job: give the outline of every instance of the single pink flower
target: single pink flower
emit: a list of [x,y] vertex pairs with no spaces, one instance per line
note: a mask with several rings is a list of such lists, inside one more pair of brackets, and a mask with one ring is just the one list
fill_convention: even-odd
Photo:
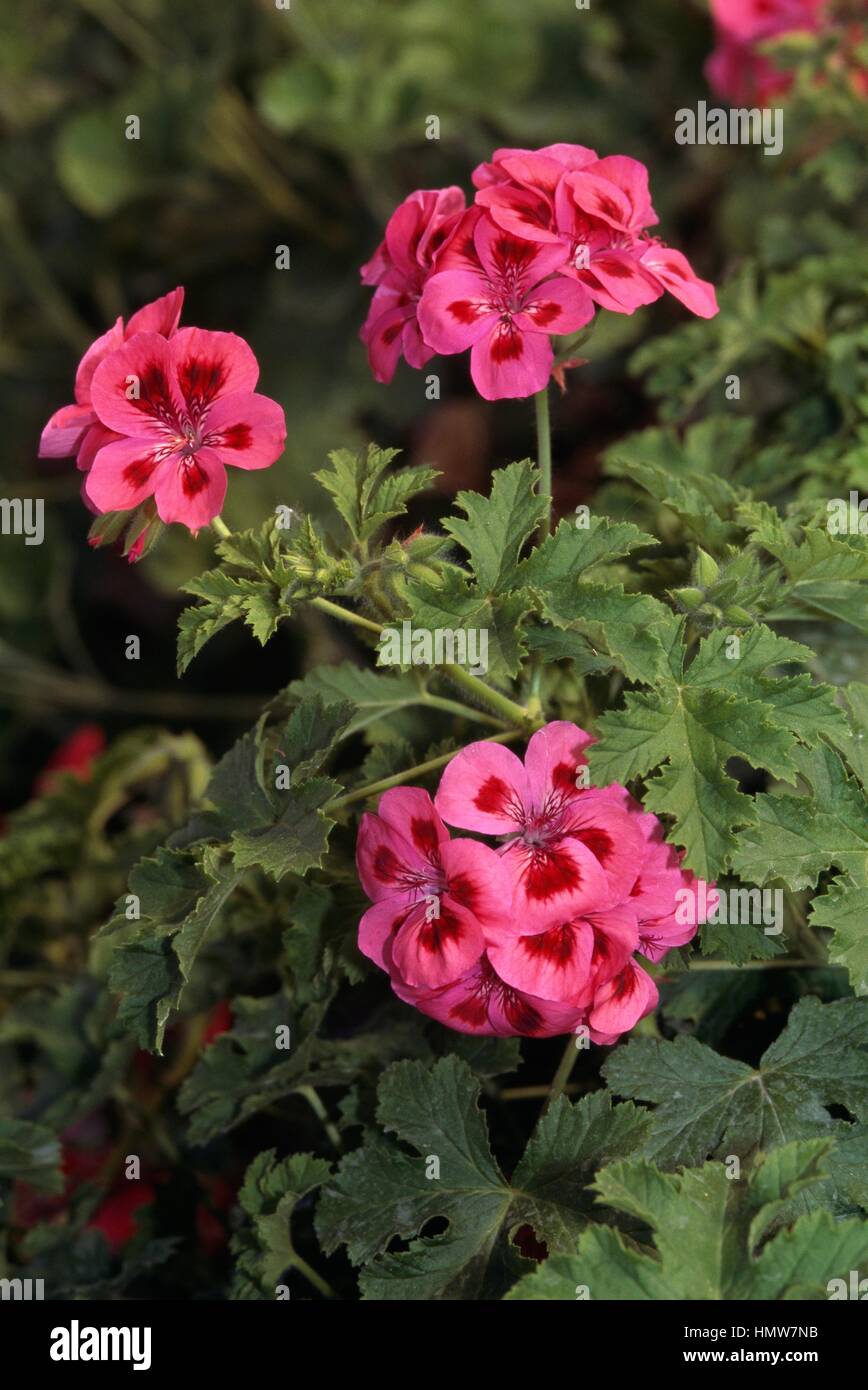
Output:
[[89,469],[98,450],[119,436],[100,423],[91,403],[91,385],[96,368],[111,353],[136,334],[142,332],[158,333],[168,338],[177,330],[184,299],[184,288],[178,288],[148,304],[133,314],[125,326],[120,316],[110,329],[91,344],[78,365],[75,382],[75,403],[61,408],[52,415],[42,433],[38,457],[66,457],[77,454],[77,466],[84,471]]
[[276,402],[254,392],[260,369],[248,343],[234,334],[185,328],[168,339],[154,332],[141,332],[103,359],[95,370],[91,384],[92,402],[100,423],[120,437],[99,449],[86,479],[86,496],[101,512],[131,510],[153,495],[160,520],[185,524],[194,534],[220,513],[226,489],[226,464],[251,470],[269,467],[283,450],[286,432],[284,412]]
[[530,933],[545,930],[557,918],[562,921],[619,902],[628,892],[641,846],[641,836],[628,814],[602,792],[577,787],[578,770],[585,765],[584,751],[594,740],[569,721],[555,721],[532,735],[523,762],[503,745],[480,741],[465,748],[445,767],[434,803],[444,821],[459,828],[499,836],[505,841],[500,852],[514,882],[512,913],[515,929]]
[[360,335],[367,348],[370,366],[376,380],[385,383],[391,381],[401,354],[413,368],[421,368],[435,353],[423,340],[417,320],[417,308],[426,278],[435,267],[439,253],[447,242],[466,205],[462,190],[454,186],[437,190],[420,190],[412,194],[399,205],[387,224],[384,240],[361,271],[363,284],[377,286]]
[[358,945],[379,967],[393,972],[411,988],[437,989],[460,977],[479,960],[485,949],[485,933],[508,912],[510,891],[508,876],[497,854],[474,840],[451,839],[427,793],[417,788],[396,788],[382,795],[377,814],[365,813],[360,824],[357,845],[357,863],[361,884],[374,905],[362,916]]
[[439,270],[428,279],[418,308],[419,322],[425,342],[436,351],[451,355],[471,348],[471,377],[484,399],[523,398],[542,390],[550,380],[553,358],[550,334],[573,334],[593,318],[594,306],[585,288],[555,273],[564,263],[562,244],[544,245],[523,240],[503,231],[484,215],[477,218],[472,234],[473,249],[462,248],[466,268]]

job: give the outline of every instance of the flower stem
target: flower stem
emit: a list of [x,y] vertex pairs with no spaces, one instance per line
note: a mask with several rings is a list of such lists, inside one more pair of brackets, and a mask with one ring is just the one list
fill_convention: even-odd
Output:
[[335,1125],[329,1117],[328,1113],[318,1093],[313,1086],[301,1086],[298,1093],[307,1101],[314,1113],[320,1121],[331,1143],[339,1154],[342,1150],[342,1141],[340,1133]]
[[568,1038],[566,1046],[560,1062],[549,1089],[547,1098],[542,1110],[540,1118],[544,1116],[555,1101],[563,1093],[579,1055],[578,1039],[572,1033]]
[[231,534],[230,530],[220,515],[213,517],[210,525],[220,538],[228,538]]
[[541,542],[551,532],[552,485],[551,433],[548,384],[534,396],[537,438],[537,458],[540,475],[540,492],[549,499],[545,516],[540,524],[539,537]]
[[[322,809],[327,813],[340,809],[357,801],[379,794],[425,774],[443,767],[455,756],[455,749],[447,753],[388,777],[353,790],[328,802]],[[494,735],[484,741],[495,743],[507,743],[521,737],[522,730],[510,730],[505,733]]]
[[339,620],[361,627],[378,635],[383,631],[382,625],[372,621],[323,597],[318,597],[310,600],[311,606]]

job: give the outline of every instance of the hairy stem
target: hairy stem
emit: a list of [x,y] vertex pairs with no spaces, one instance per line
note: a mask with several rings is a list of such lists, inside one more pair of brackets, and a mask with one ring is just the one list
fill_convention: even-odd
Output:
[[[332,800],[323,807],[323,811],[328,813],[405,783],[417,777],[444,767],[455,755],[454,750],[388,777],[356,789]],[[494,735],[485,740],[494,743],[507,743],[521,737],[522,730],[511,730],[501,734]]]
[[570,1034],[559,1065],[548,1090],[548,1096],[542,1110],[540,1118],[544,1116],[555,1101],[563,1093],[579,1055],[578,1039]]
[[541,542],[551,532],[552,490],[551,429],[550,424],[548,385],[534,396],[537,439],[537,459],[540,472],[540,492],[550,499],[545,516],[540,524],[539,537]]

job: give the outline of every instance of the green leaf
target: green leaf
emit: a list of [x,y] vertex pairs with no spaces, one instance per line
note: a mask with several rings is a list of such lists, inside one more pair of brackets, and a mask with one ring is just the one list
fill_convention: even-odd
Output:
[[381,449],[371,443],[364,454],[342,449],[329,454],[331,468],[313,474],[330,494],[352,537],[357,542],[368,542],[388,520],[405,513],[407,500],[428,486],[438,475],[437,470],[426,467],[405,469],[390,474],[385,472],[400,451],[393,449]]
[[354,712],[342,736],[347,737],[382,721],[387,723],[395,713],[419,703],[423,693],[416,676],[397,674],[383,674],[346,662],[337,666],[319,666],[302,679],[291,683],[287,692],[290,697],[301,700],[313,695],[319,696],[327,706],[347,702],[354,706]]
[[772,663],[795,660],[804,649],[775,637],[767,628],[752,629],[742,650],[739,637],[731,651],[743,651],[744,668],[740,658],[725,655],[726,634],[716,633],[703,641],[693,662],[687,667],[682,624],[659,628],[670,671],[653,691],[627,693],[624,709],[606,712],[597,723],[601,737],[588,756],[596,785],[626,781],[662,769],[648,781],[644,802],[647,810],[675,818],[671,839],[686,847],[685,863],[698,875],[710,880],[723,869],[738,843],[734,827],[752,823],[757,815],[753,800],[741,792],[725,770],[728,759],[739,756],[785,780],[795,782],[793,692],[795,678],[765,679],[758,674]]
[[859,886],[838,878],[829,888],[825,894],[813,900],[810,919],[811,926],[830,928],[834,934],[829,946],[829,961],[847,969],[851,985],[857,995],[868,995],[868,893],[865,886]]
[[[385,1130],[394,1133],[400,1144],[377,1135],[369,1137],[363,1148],[347,1156],[320,1196],[316,1227],[326,1253],[344,1244],[353,1263],[368,1265],[360,1278],[365,1298],[415,1299],[475,1297],[501,1285],[509,1240],[518,1224],[532,1222],[554,1249],[574,1236],[592,1216],[585,1187],[594,1169],[608,1156],[636,1151],[645,1133],[645,1118],[633,1108],[612,1107],[604,1093],[593,1094],[574,1107],[562,1096],[538,1127],[509,1185],[492,1157],[484,1118],[478,1108],[479,1087],[466,1064],[450,1055],[429,1068],[418,1062],[400,1062],[388,1070],[379,1086],[378,1119]],[[450,1226],[442,1236],[412,1239],[434,1217],[446,1218]],[[406,1254],[383,1254],[394,1235],[411,1241]]]
[[45,1125],[12,1118],[0,1118],[0,1183],[20,1180],[41,1191],[55,1194],[64,1191],[65,1179],[61,1169],[61,1145],[55,1133]]
[[231,847],[235,866],[240,869],[256,865],[264,869],[278,880],[288,873],[301,874],[320,865],[326,850],[330,831],[335,822],[323,813],[323,807],[341,790],[338,784],[326,778],[318,778],[281,794],[281,814],[273,824],[262,826],[254,830],[238,830],[232,834]]
[[766,794],[755,797],[756,821],[740,833],[732,864],[739,875],[761,885],[771,878],[780,878],[795,890],[815,885],[821,871],[831,866],[848,873],[853,882],[868,887],[868,829],[864,793],[855,781],[848,777],[838,754],[822,743],[815,750],[799,752],[796,759],[801,774],[810,785],[814,795]]
[[455,632],[472,629],[478,633],[487,632],[487,676],[497,683],[506,683],[518,674],[526,649],[522,624],[531,607],[531,595],[526,591],[514,591],[502,596],[488,597],[459,574],[453,571],[447,574],[439,588],[419,582],[408,582],[407,593],[411,607],[414,635],[421,631],[429,631],[433,635],[437,630]]
[[276,1150],[270,1149],[259,1154],[248,1166],[239,1195],[240,1205],[247,1218],[247,1224],[232,1237],[231,1247],[237,1261],[231,1296],[235,1300],[274,1299],[276,1287],[286,1270],[295,1267],[307,1274],[307,1265],[297,1254],[293,1244],[291,1226],[293,1213],[300,1200],[327,1180],[330,1172],[329,1163],[310,1154],[294,1154],[280,1162],[276,1162]]
[[575,1253],[552,1258],[510,1291],[510,1299],[574,1299],[582,1294],[592,1300],[673,1301],[827,1299],[830,1279],[845,1278],[868,1257],[868,1221],[837,1221],[821,1210],[793,1219],[795,1200],[823,1180],[828,1144],[794,1143],[760,1156],[745,1179],[731,1179],[724,1164],[710,1163],[675,1174],[662,1173],[647,1161],[626,1161],[610,1165],[598,1174],[595,1187],[604,1202],[646,1224],[653,1233],[653,1247],[636,1248],[610,1227],[592,1227],[582,1234]]
[[538,470],[528,459],[495,471],[492,476],[490,496],[486,498],[476,492],[460,491],[455,498],[456,505],[465,510],[466,518],[448,517],[443,523],[444,528],[469,554],[471,567],[480,590],[489,596],[516,587],[520,552],[548,509],[549,500],[538,495],[537,488],[539,477]]
[[608,564],[629,554],[637,548],[657,545],[656,539],[630,523],[614,521],[595,515],[589,517],[587,526],[576,526],[563,519],[554,533],[546,538],[519,566],[516,578],[518,587],[528,587],[545,591],[557,581],[580,578],[596,565]]
[[848,998],[824,1005],[810,997],[796,1004],[782,1033],[764,1054],[756,1068],[722,1056],[693,1038],[682,1036],[671,1042],[637,1038],[612,1052],[603,1069],[607,1083],[615,1094],[655,1105],[651,1132],[644,1153],[662,1165],[694,1164],[709,1156],[748,1155],[795,1139],[848,1137],[853,1127],[848,1122],[832,1118],[828,1107],[842,1106],[857,1119],[868,1119],[868,1080],[865,1063],[868,1052],[868,1011],[860,1001]]
[[609,666],[616,666],[632,680],[652,684],[665,678],[666,653],[658,631],[672,622],[671,611],[649,595],[625,593],[621,584],[604,586],[567,578],[552,581],[542,597],[542,614],[554,624],[585,635],[595,653],[604,652],[610,656]]

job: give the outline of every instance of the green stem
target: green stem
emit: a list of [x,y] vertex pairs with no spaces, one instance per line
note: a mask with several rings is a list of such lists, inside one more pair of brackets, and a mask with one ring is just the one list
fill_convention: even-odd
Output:
[[306,1085],[299,1088],[299,1093],[308,1103],[315,1114],[322,1124],[325,1131],[335,1150],[340,1153],[342,1149],[342,1141],[339,1131],[331,1119],[319,1095],[313,1086]]
[[523,725],[528,723],[530,715],[527,709],[491,687],[461,667],[453,665],[448,665],[438,668],[455,684],[461,687],[469,694],[480,700],[484,700],[492,709],[511,724],[518,723]]
[[[844,967],[833,966],[821,960],[791,960],[776,958],[769,960],[752,960],[739,965],[726,961],[698,959],[690,962],[688,968],[690,972],[707,970],[734,971],[773,969],[833,968],[842,970]],[[680,978],[681,972],[677,975],[665,975],[661,978],[670,980]]]
[[548,1096],[541,1112],[541,1118],[545,1115],[552,1105],[563,1092],[572,1072],[579,1055],[578,1039],[574,1036],[570,1035],[560,1062],[549,1089]]
[[537,458],[540,475],[540,493],[549,499],[546,514],[540,525],[539,535],[541,541],[551,532],[552,488],[551,433],[548,385],[534,396],[537,439]]
[[231,535],[231,531],[223,520],[221,515],[213,518],[211,522],[211,527],[220,538],[226,539]]
[[384,630],[382,625],[372,621],[323,597],[318,597],[310,600],[312,606],[333,617],[372,632],[378,635]]
[[[381,793],[412,780],[429,772],[435,771],[445,766],[455,755],[455,749],[444,754],[391,776],[353,790],[328,802],[322,809],[326,814],[356,802]],[[522,730],[511,730],[504,733],[492,736],[484,741],[495,743],[507,743],[521,737]]]
[[501,730],[505,727],[503,722],[485,712],[451,699],[431,695],[426,691],[420,702],[426,706],[459,716],[468,720]]
[[336,1299],[337,1295],[331,1285],[310,1266],[293,1247],[290,1264],[301,1274],[326,1298]]

